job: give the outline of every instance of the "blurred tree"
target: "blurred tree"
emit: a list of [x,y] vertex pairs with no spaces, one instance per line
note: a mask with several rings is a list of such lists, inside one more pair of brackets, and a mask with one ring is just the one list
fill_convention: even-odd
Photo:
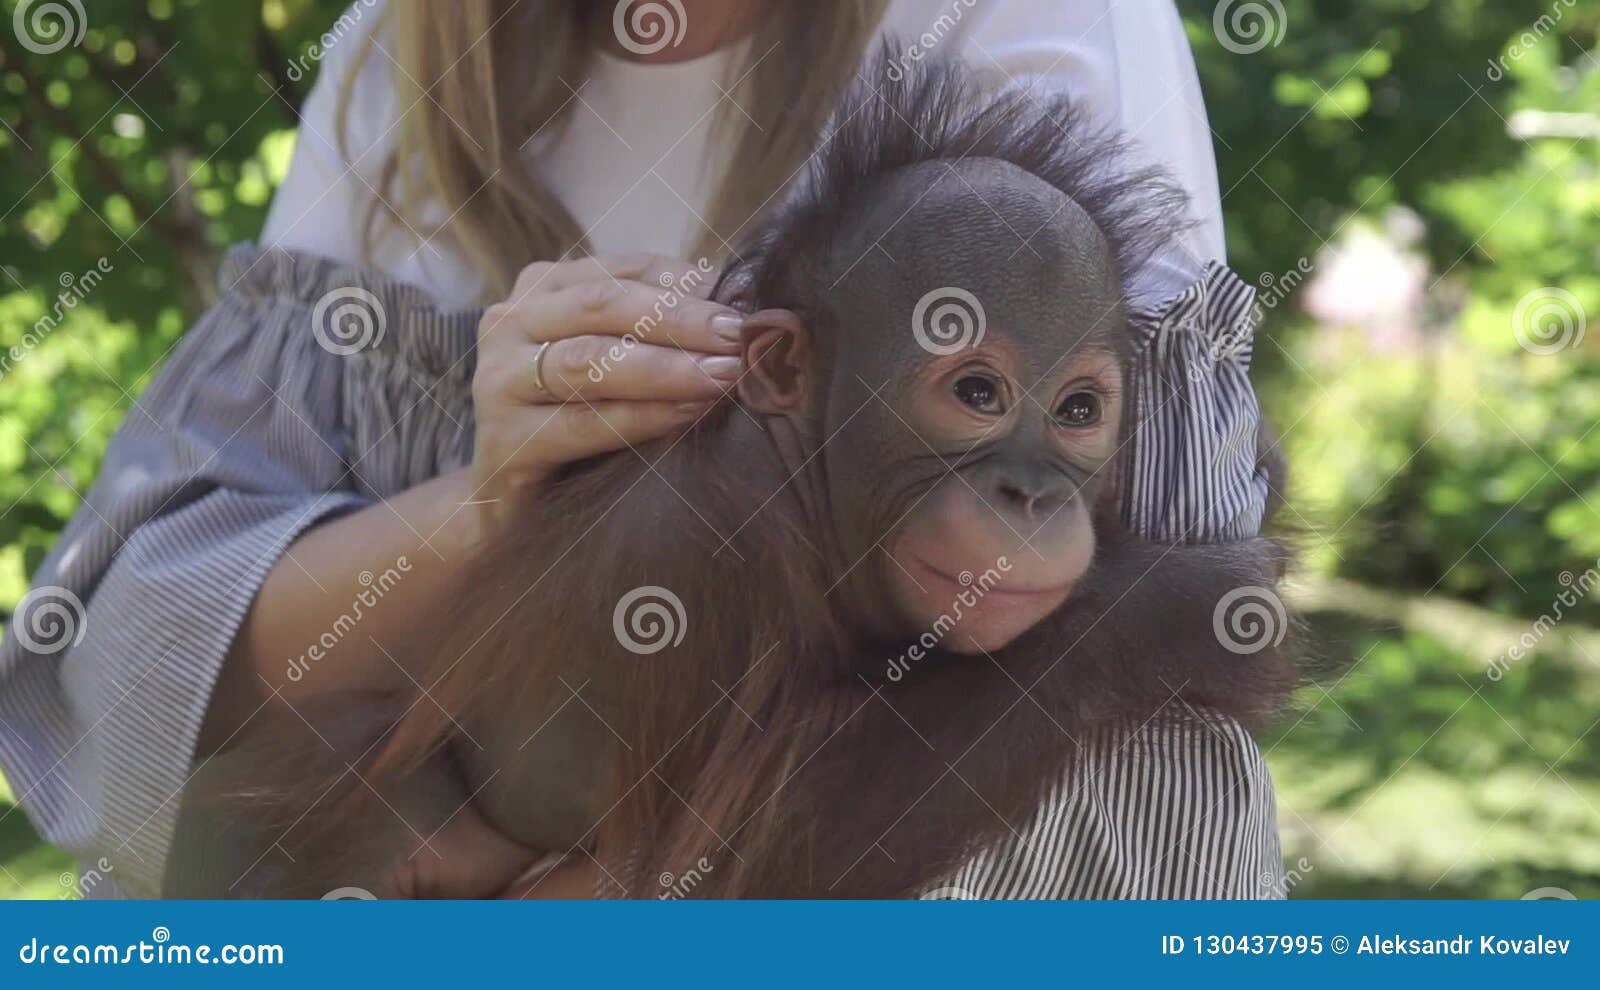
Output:
[[303,70],[310,46],[345,7],[339,0],[269,0],[256,4],[168,0],[42,3],[37,0],[0,0],[0,254],[0,545],[0,619],[21,594],[23,576],[32,571],[93,477],[109,437],[183,328],[214,298],[216,268],[224,247],[255,236],[291,153],[298,108],[312,81]]
[[[1600,577],[1600,120],[1599,5],[1578,0],[1181,0],[1214,126],[1231,260],[1274,297],[1258,354],[1258,379],[1292,462],[1291,511],[1304,531],[1310,650],[1343,671],[1338,680],[1303,692],[1303,712],[1267,741],[1298,896],[1516,896],[1546,885],[1593,897],[1600,889],[1600,809],[1593,713],[1600,686],[1600,654],[1593,646],[1600,605],[1590,591]],[[1404,255],[1391,230],[1398,211],[1411,217],[1423,299],[1402,331],[1305,315],[1319,279],[1346,269],[1334,296],[1380,295]],[[1391,250],[1350,266],[1351,255],[1373,250],[1373,231]],[[1511,659],[1518,641],[1536,643],[1536,656]],[[1310,269],[1309,289],[1284,277]]]
[[[1395,203],[1423,210],[1430,255],[1447,265],[1466,254],[1470,263],[1491,260],[1472,249],[1482,230],[1437,207],[1433,191],[1456,178],[1488,175],[1523,159],[1524,146],[1506,138],[1508,116],[1522,100],[1592,112],[1594,90],[1580,91],[1576,80],[1593,74],[1600,6],[1583,0],[1364,0],[1179,0],[1199,67],[1216,146],[1232,262],[1242,271],[1282,273],[1316,250],[1355,213],[1378,214]],[[1536,66],[1521,66],[1527,56],[1511,54],[1530,47]]]
[[1298,313],[1304,291],[1272,310],[1257,356],[1298,477],[1295,507],[1315,530],[1313,564],[1380,585],[1456,595],[1508,613],[1535,616],[1553,599],[1561,570],[1594,565],[1600,548],[1600,332],[1600,153],[1600,61],[1594,53],[1600,6],[1567,0],[1380,0],[1359,4],[1298,0],[1182,0],[1214,127],[1232,261],[1267,284],[1304,267],[1322,275],[1362,227],[1401,206],[1419,217],[1427,304],[1412,320],[1420,325],[1402,341],[1314,323]]

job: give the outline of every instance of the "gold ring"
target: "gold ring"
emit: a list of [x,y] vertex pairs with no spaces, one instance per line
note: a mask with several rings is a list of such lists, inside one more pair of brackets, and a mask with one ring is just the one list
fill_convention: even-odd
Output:
[[538,397],[543,398],[552,395],[543,377],[543,363],[546,352],[550,346],[550,341],[539,342],[531,359],[533,386]]

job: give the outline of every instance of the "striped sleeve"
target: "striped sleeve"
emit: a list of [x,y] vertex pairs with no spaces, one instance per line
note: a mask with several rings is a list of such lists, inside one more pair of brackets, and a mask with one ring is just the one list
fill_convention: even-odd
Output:
[[301,530],[368,501],[350,486],[340,424],[342,365],[311,331],[315,296],[291,304],[295,286],[271,283],[285,271],[252,273],[232,263],[233,290],[189,332],[123,422],[95,483],[13,615],[0,648],[0,762],[27,814],[46,839],[98,865],[124,895],[155,896],[195,742],[216,676],[250,603],[271,567]]
[[1125,521],[1144,538],[1189,543],[1223,542],[1257,535],[1268,505],[1269,481],[1257,448],[1261,413],[1249,376],[1256,320],[1255,290],[1227,268],[1211,262],[1200,279],[1166,304],[1130,314],[1137,340],[1131,391],[1135,421],[1129,456]]
[[1087,741],[1070,773],[1054,788],[1031,822],[1009,839],[971,859],[947,885],[924,896],[943,899],[1282,899],[1286,888],[1272,784],[1264,759],[1247,730],[1234,721],[1217,718],[1160,719],[1135,732],[1105,731]]

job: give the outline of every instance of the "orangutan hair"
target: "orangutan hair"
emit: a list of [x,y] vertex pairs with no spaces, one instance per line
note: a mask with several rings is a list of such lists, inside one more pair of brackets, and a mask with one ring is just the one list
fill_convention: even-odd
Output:
[[[844,580],[827,501],[799,497],[795,470],[767,437],[776,420],[729,397],[686,433],[569,466],[520,516],[513,530],[464,566],[458,604],[433,637],[405,648],[431,660],[427,700],[399,699],[372,721],[380,740],[361,770],[369,779],[399,781],[449,749],[465,762],[503,759],[501,780],[583,810],[571,844],[599,859],[611,893],[654,897],[658,875],[712,862],[694,897],[905,897],[939,885],[966,859],[1026,825],[1046,793],[1070,774],[1085,738],[1161,720],[1266,722],[1279,708],[1296,677],[1281,641],[1242,653],[1213,632],[1218,599],[1232,588],[1276,586],[1285,551],[1268,538],[1199,546],[1149,541],[1119,522],[1117,486],[1073,488],[1095,537],[1092,563],[1059,608],[1013,641],[982,656],[931,645],[901,677],[884,677],[883,662],[915,638],[866,633],[834,590]],[[933,59],[892,74],[888,47],[865,67],[804,177],[737,247],[715,294],[748,312],[791,310],[820,342],[812,374],[831,382],[856,371],[838,364],[841,340],[865,334],[905,335],[902,327],[859,326],[830,296],[840,239],[909,169],[995,160],[1046,183],[1091,218],[1110,269],[1123,287],[1184,227],[1184,195],[1162,172],[1136,166],[1124,143],[1095,124],[1068,96],[1011,85],[990,88],[960,61]],[[309,821],[297,860],[321,882],[348,881],[350,826],[367,789],[349,780],[329,798],[324,787],[282,804],[288,819]],[[669,589],[685,622],[660,652],[640,657],[614,626],[613,607],[640,589]],[[518,760],[562,731],[575,711],[594,744],[560,749],[594,755],[563,777],[531,779]],[[460,724],[523,727],[531,742],[499,754],[464,754],[452,742]],[[1080,344],[1127,355],[1128,326],[1120,318],[1084,330]],[[930,357],[894,337],[908,374]],[[1035,334],[1028,346],[1050,348],[1046,329],[997,328],[994,334]],[[493,821],[516,837],[518,821]],[[972,267],[1002,263],[979,253]]]

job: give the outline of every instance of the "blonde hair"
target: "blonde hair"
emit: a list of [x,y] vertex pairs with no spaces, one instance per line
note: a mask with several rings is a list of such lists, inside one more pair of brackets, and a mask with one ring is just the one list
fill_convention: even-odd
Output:
[[[381,33],[403,110],[392,152],[381,164],[379,188],[367,219],[364,241],[369,251],[386,222],[427,237],[443,236],[459,247],[484,276],[485,303],[506,296],[522,266],[590,252],[580,227],[556,195],[527,167],[521,152],[533,134],[558,136],[601,30],[610,30],[609,5],[578,0],[390,0],[380,24],[342,82],[338,128],[343,147],[351,89],[364,61],[375,56],[376,36]],[[719,259],[730,242],[772,199],[814,148],[824,124],[854,72],[886,6],[886,0],[835,0],[826,4],[760,3],[744,57],[731,66],[723,85],[733,97],[719,105],[713,125],[716,139],[731,149],[730,166],[720,178],[693,253]],[[423,207],[443,208],[444,224],[424,222]]]

